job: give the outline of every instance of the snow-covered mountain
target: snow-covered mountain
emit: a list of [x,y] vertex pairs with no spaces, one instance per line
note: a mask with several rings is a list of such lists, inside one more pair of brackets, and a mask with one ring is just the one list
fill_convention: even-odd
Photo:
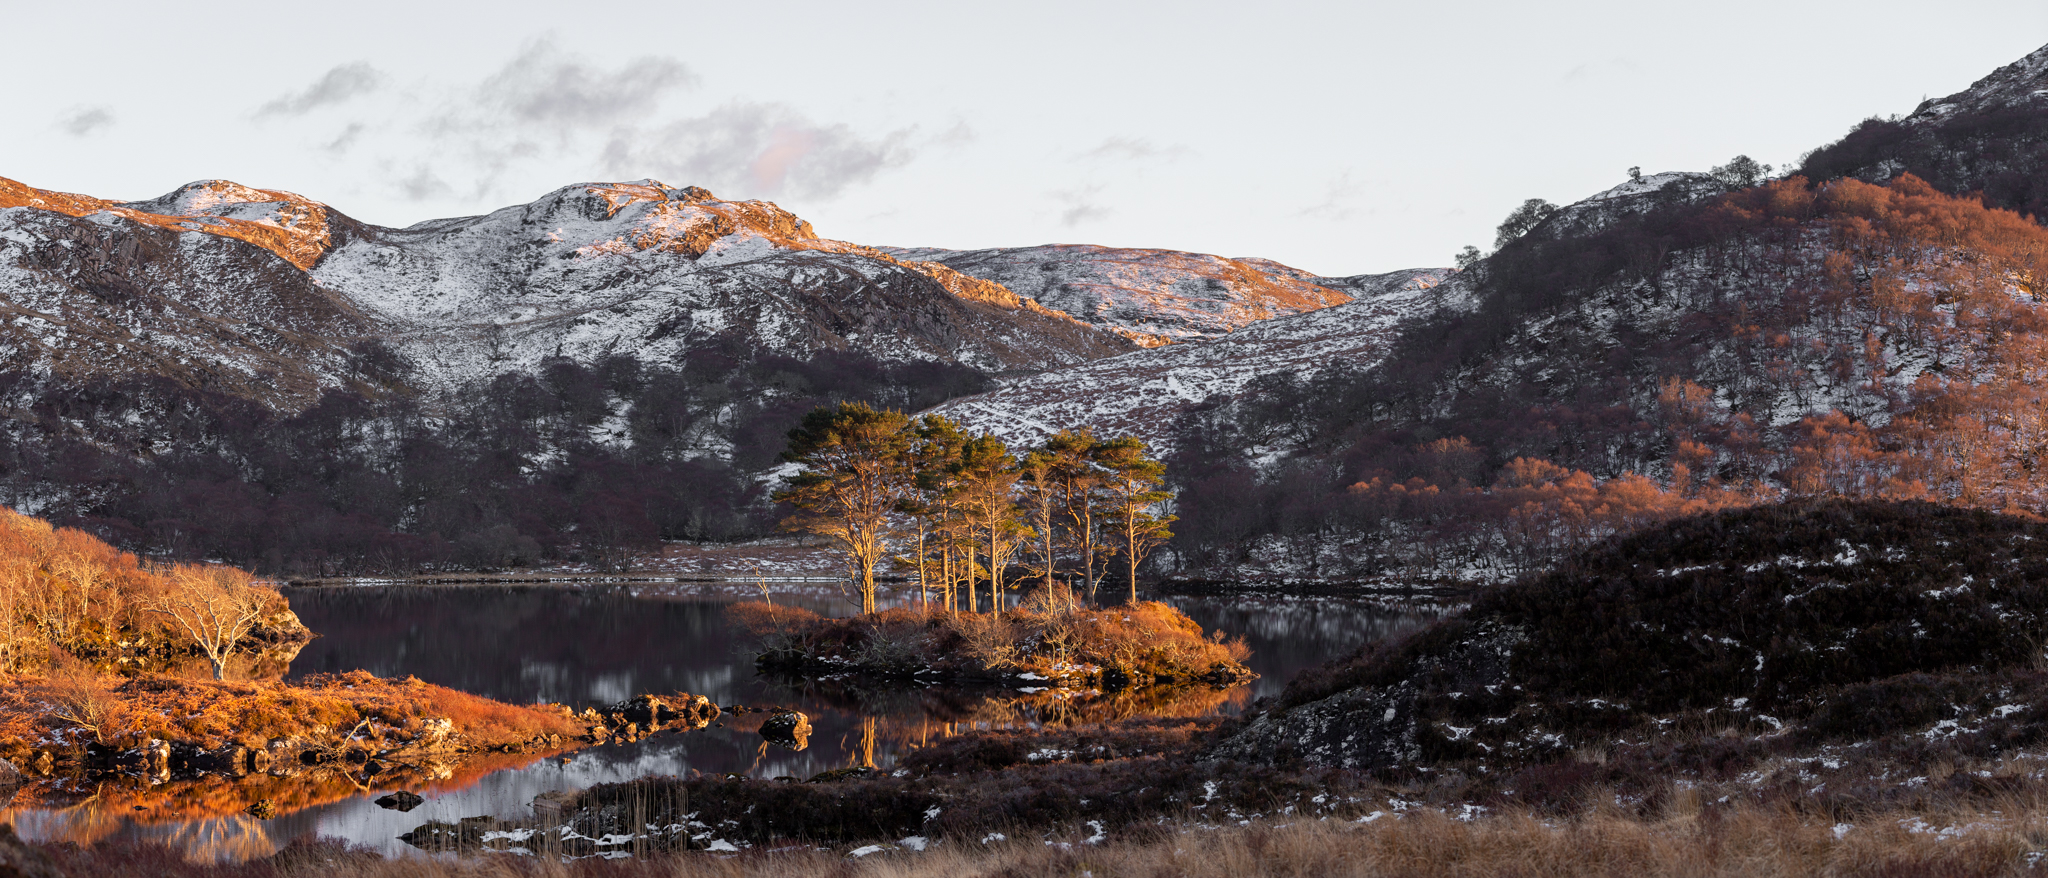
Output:
[[1175,418],[1212,395],[1236,393],[1261,376],[1281,374],[1305,375],[1338,363],[1364,368],[1377,364],[1407,323],[1459,298],[1462,287],[1452,269],[1417,269],[1344,279],[1359,297],[1341,305],[1262,321],[1216,339],[1173,344],[1094,361],[1013,381],[991,392],[949,401],[934,410],[978,430],[994,433],[1013,445],[1031,445],[1062,429],[1088,428],[1103,436],[1134,435],[1145,439],[1156,449],[1170,448]]
[[1256,322],[1337,305],[1352,299],[1351,278],[1322,278],[1270,260],[1251,258],[1235,259],[1182,251],[1057,244],[1033,247],[956,251],[931,248],[885,248],[901,258],[940,263],[971,276],[1000,284],[1019,295],[1097,325],[1106,327],[1148,346],[1219,337]]
[[941,265],[904,260],[871,248],[820,238],[807,223],[768,202],[726,202],[699,188],[673,188],[654,182],[578,184],[485,216],[431,221],[400,230],[366,225],[301,196],[221,181],[202,181],[150,201],[119,203],[0,181],[0,364],[12,369],[78,375],[159,374],[289,409],[310,402],[323,390],[366,381],[358,362],[366,345],[393,351],[410,364],[414,387],[450,387],[561,355],[585,361],[623,352],[649,362],[670,362],[692,347],[719,343],[799,357],[827,350],[853,350],[887,361],[953,361],[987,373],[1033,372],[1131,351],[1133,342]]

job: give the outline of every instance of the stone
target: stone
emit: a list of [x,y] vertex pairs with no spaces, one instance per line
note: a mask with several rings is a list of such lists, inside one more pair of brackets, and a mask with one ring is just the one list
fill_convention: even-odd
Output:
[[404,812],[410,811],[424,802],[424,798],[410,791],[400,790],[375,799],[373,803],[382,808]]
[[811,726],[806,715],[801,712],[790,710],[773,715],[761,724],[760,733],[769,743],[800,751],[806,748],[811,731]]

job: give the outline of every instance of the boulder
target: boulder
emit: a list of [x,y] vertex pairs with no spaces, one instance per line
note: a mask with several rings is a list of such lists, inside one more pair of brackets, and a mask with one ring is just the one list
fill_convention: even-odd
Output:
[[770,743],[800,751],[806,748],[811,731],[811,726],[806,715],[801,712],[792,710],[779,713],[765,720],[760,727],[760,734]]

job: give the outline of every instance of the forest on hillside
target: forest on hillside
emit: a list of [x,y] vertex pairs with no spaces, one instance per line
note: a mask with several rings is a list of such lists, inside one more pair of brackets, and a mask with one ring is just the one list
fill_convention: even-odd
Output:
[[248,401],[144,377],[75,385],[31,374],[0,374],[0,402],[14,415],[0,434],[0,497],[8,506],[91,532],[131,552],[222,561],[269,575],[316,577],[447,569],[492,569],[571,559],[602,568],[616,567],[662,540],[722,541],[772,533],[776,514],[755,474],[773,465],[791,430],[812,407],[849,400],[914,410],[988,386],[985,376],[963,367],[933,362],[885,363],[854,353],[828,353],[805,361],[738,349],[704,348],[674,365],[649,365],[624,355],[593,363],[554,358],[534,372],[510,372],[442,398],[372,397],[336,390],[301,412],[278,414]]
[[[1179,492],[1177,557],[1191,570],[1226,570],[1261,560],[1275,570],[1366,576],[1386,570],[1530,569],[1597,538],[1682,514],[1808,495],[1930,500],[2001,510],[2048,510],[2048,476],[2038,465],[2048,431],[2048,398],[2040,391],[2046,323],[2039,299],[2048,269],[2048,229],[1973,196],[1950,196],[1907,174],[1886,185],[1792,176],[1701,201],[1675,198],[1631,220],[1586,229],[1541,223],[1470,270],[1477,273],[1477,307],[1439,312],[1403,336],[1384,370],[1327,369],[1310,377],[1271,375],[1234,397],[1212,401],[1188,417],[1172,466]],[[1263,471],[1247,462],[1271,453],[1281,462]]]

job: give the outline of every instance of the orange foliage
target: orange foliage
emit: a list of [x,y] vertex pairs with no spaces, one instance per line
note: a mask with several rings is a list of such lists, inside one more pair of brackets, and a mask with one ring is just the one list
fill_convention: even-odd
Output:
[[[249,575],[240,571],[203,565],[147,565],[80,530],[53,527],[41,520],[0,507],[0,671],[33,669],[48,655],[47,645],[58,645],[80,655],[109,655],[137,645],[190,645],[190,638],[155,609],[196,582],[229,581],[236,589],[252,586]],[[269,613],[283,614],[286,601],[267,585],[258,587],[269,594]]]

